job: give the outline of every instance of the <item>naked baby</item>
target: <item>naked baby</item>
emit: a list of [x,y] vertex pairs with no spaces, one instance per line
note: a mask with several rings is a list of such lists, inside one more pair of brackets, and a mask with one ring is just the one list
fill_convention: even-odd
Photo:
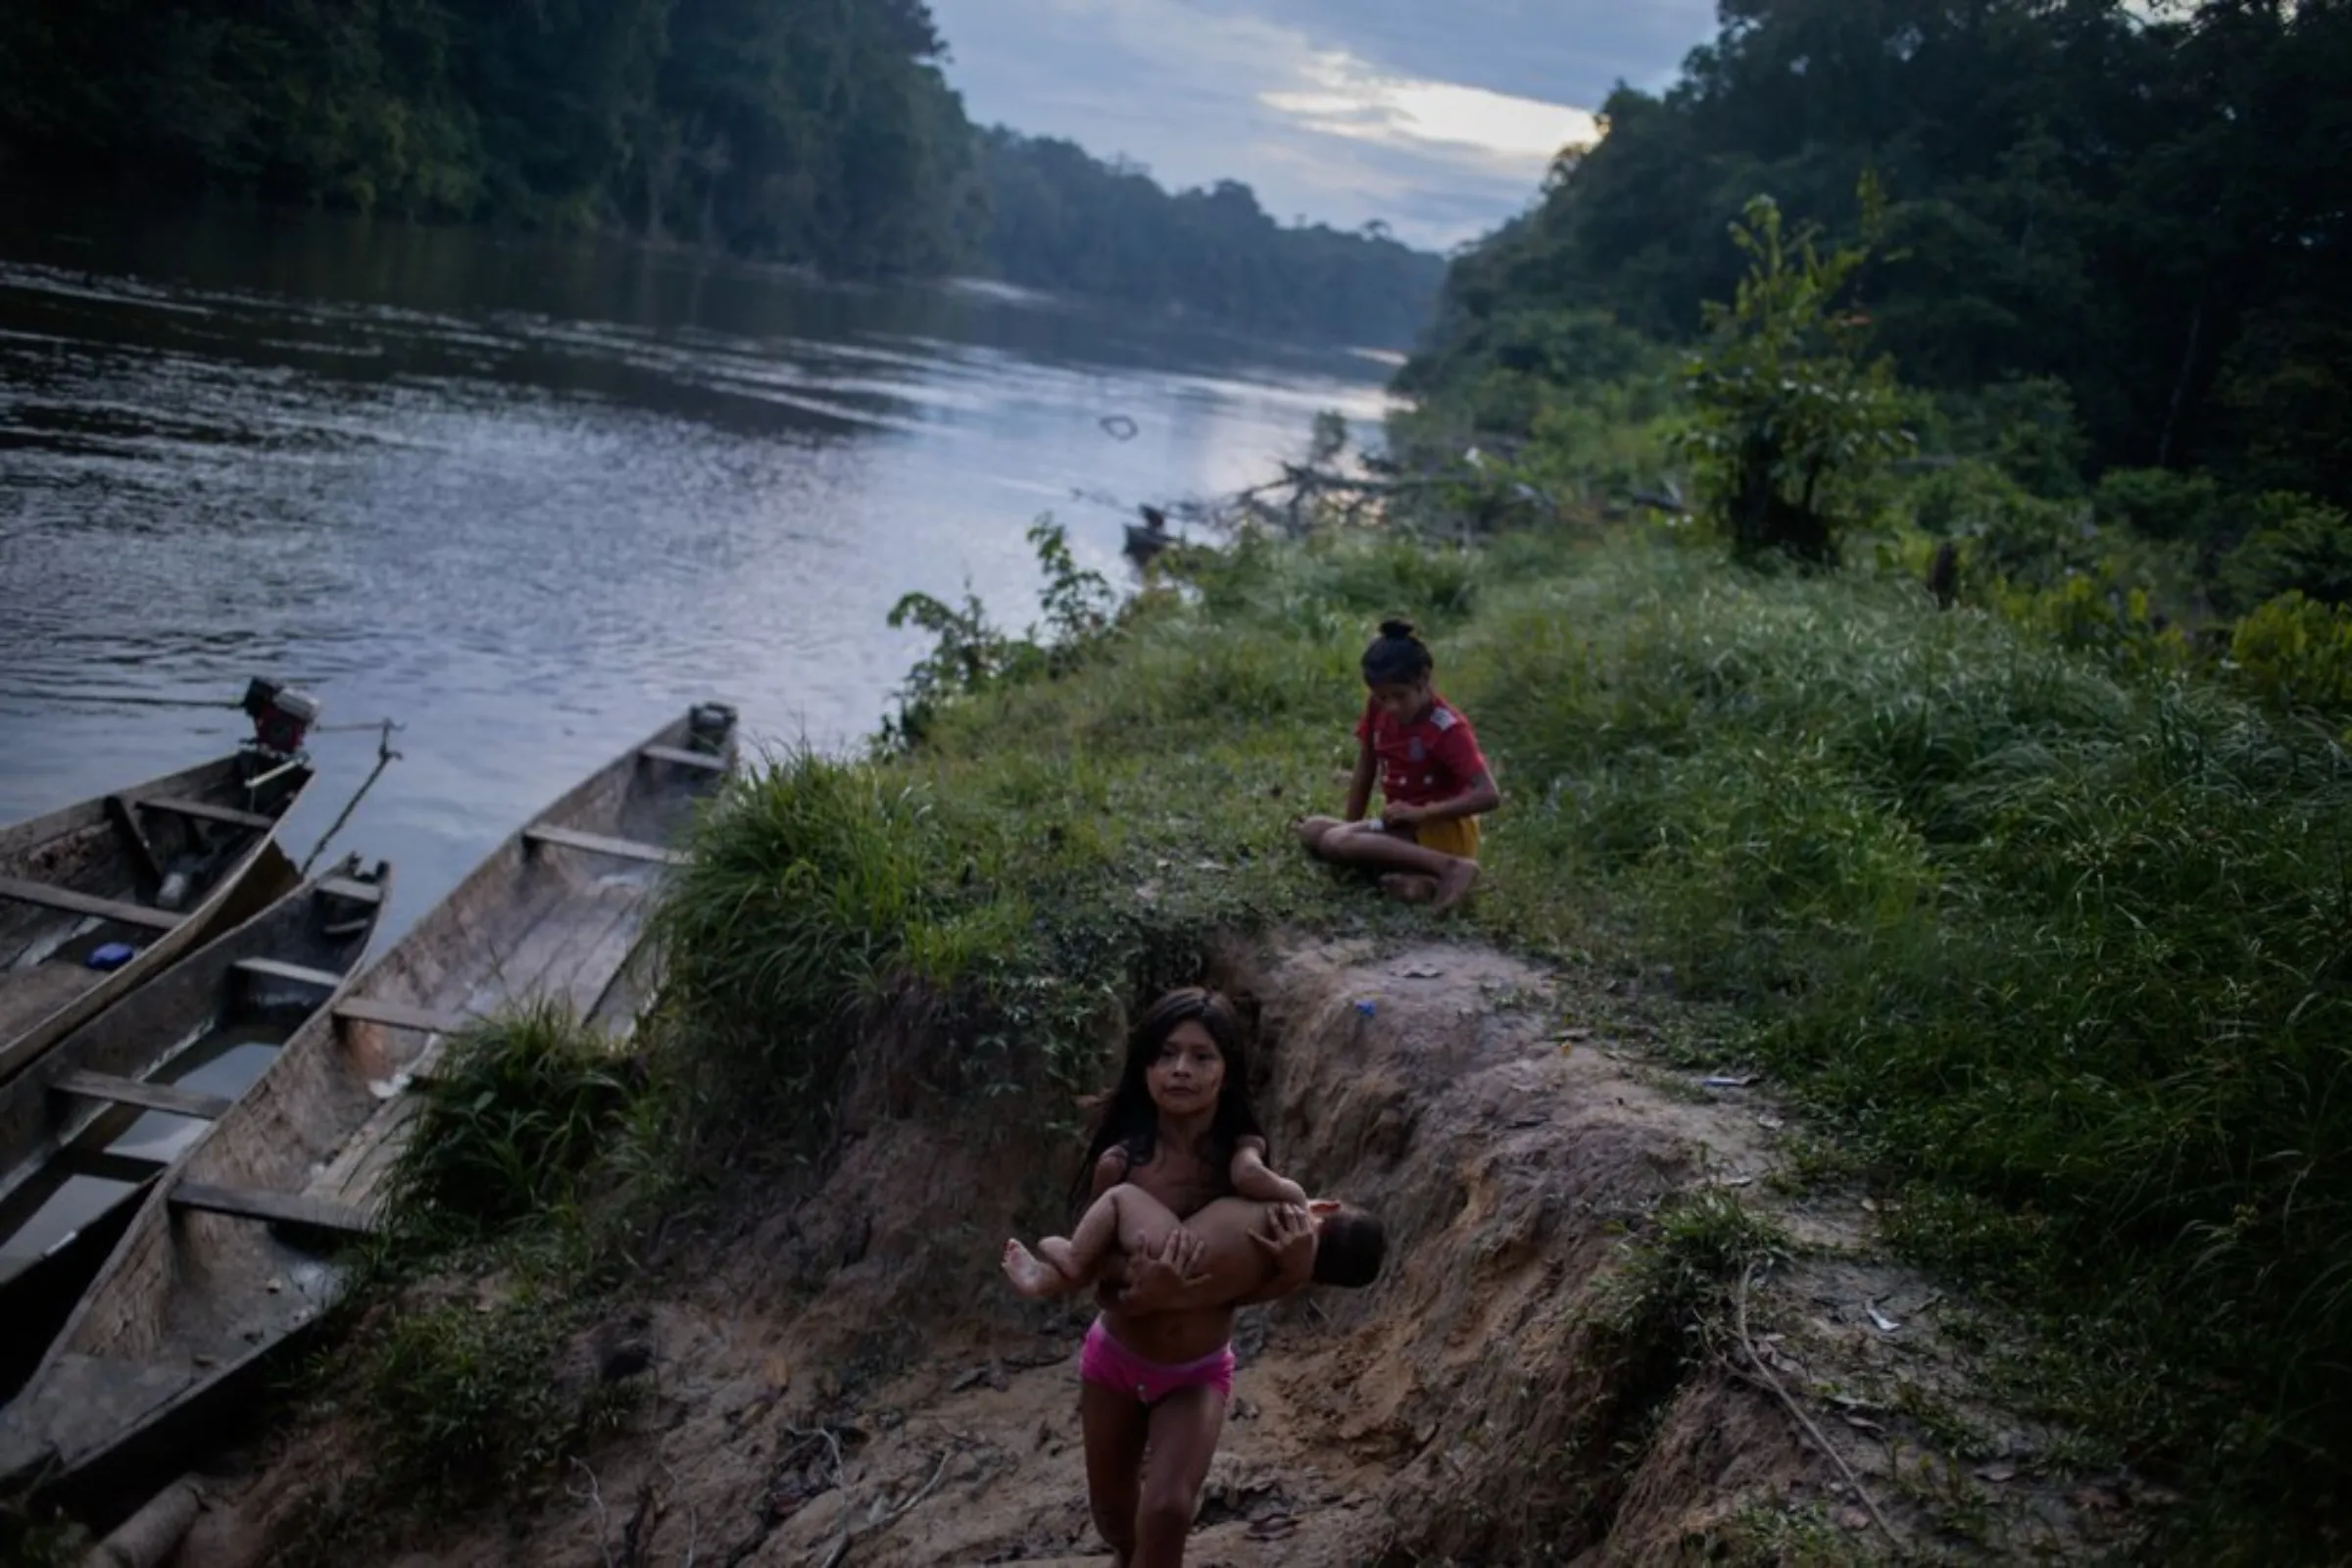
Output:
[[[1087,1210],[1069,1238],[1045,1238],[1034,1254],[1016,1239],[1006,1242],[1002,1262],[1016,1292],[1036,1299],[1065,1295],[1122,1275],[1125,1260],[1163,1257],[1175,1263],[1186,1286],[1213,1280],[1241,1288],[1236,1294],[1245,1298],[1253,1294],[1244,1280],[1262,1286],[1280,1277],[1284,1217],[1302,1205],[1237,1196],[1212,1201],[1185,1221],[1143,1188],[1122,1183],[1103,1193]],[[1376,1215],[1335,1200],[1311,1200],[1302,1204],[1315,1241],[1308,1280],[1359,1289],[1376,1279],[1385,1253],[1385,1230]]]

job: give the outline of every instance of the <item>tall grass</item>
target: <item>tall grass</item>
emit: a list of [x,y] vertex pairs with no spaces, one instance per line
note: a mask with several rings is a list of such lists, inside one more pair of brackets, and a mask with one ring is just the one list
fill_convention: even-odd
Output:
[[2187,1376],[2201,1396],[2124,1401],[2177,1424],[2135,1433],[2156,1459],[2218,1468],[2290,1494],[2352,1455],[2352,1072],[2351,761],[2336,739],[2187,679],[2130,681],[1983,614],[1934,614],[1908,585],[1738,575],[1675,553],[1622,547],[1581,576],[1520,591],[1480,623],[1464,701],[1512,770],[1521,807],[1494,835],[1501,880],[1573,877],[1627,901],[1688,985],[1753,1004],[1766,1055],[1894,1172],[1931,1185],[1912,1238],[2115,1340],[2144,1377]]
[[564,1366],[565,1347],[607,1317],[626,1254],[621,1242],[634,1211],[616,1192],[664,1151],[649,1133],[643,1068],[560,1004],[529,1003],[477,1022],[449,1042],[391,1174],[385,1207],[390,1221],[362,1256],[354,1288],[335,1306],[333,1333],[285,1393],[346,1414],[359,1454],[333,1494],[279,1543],[279,1559],[295,1565],[350,1562],[444,1526],[449,1504],[525,1503],[564,1459],[612,1427],[634,1388]]
[[580,1184],[624,1125],[633,1087],[610,1042],[555,1004],[535,1003],[478,1023],[451,1041],[395,1168],[388,1207],[406,1238],[429,1248],[484,1240],[519,1222],[570,1208],[578,1200]]
[[1733,572],[1705,554],[1627,536],[1596,547],[1524,534],[1473,556],[1368,538],[1189,555],[1180,591],[1154,593],[1069,672],[944,704],[911,754],[869,761],[784,757],[727,796],[662,917],[679,1034],[727,1106],[784,1107],[813,1131],[874,1009],[917,990],[951,1017],[964,1088],[1094,1078],[1120,1005],[1195,967],[1215,933],[1292,920],[1329,929],[1427,929],[1298,852],[1289,819],[1339,804],[1362,697],[1354,661],[1379,616],[1414,613],[1434,634],[1441,687],[1469,712],[1505,787],[1471,925],[1508,943],[1669,960],[1684,990],[1744,1006],[1762,1055],[1894,1186],[1908,1242],[2042,1315],[2075,1381],[2049,1388],[2105,1420],[2132,1455],[2308,1523],[2352,1447],[2352,1102],[2346,846],[2352,835],[2352,767],[2337,740],[2181,676],[2130,676],[1983,612],[1936,612],[1910,583]]
[[1337,809],[1361,695],[1354,667],[1364,626],[1402,604],[1443,625],[1467,613],[1475,591],[1473,559],[1394,542],[1194,556],[1184,590],[1148,593],[1086,660],[1032,660],[1027,679],[993,675],[969,701],[933,704],[912,751],[852,760],[785,753],[737,782],[709,815],[658,917],[671,1038],[701,1089],[697,1126],[752,1125],[805,1142],[822,1134],[852,1054],[891,1007],[919,1003],[942,1049],[924,1066],[936,1084],[966,1094],[1094,1086],[1122,1010],[1167,985],[1199,978],[1218,935],[1314,911],[1331,918],[1333,879],[1299,856],[1286,824],[1302,810]]

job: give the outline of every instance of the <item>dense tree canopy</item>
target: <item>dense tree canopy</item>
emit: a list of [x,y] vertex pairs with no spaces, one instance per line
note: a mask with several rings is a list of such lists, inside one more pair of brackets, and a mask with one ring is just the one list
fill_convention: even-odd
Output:
[[2352,10],[2346,0],[2212,0],[2144,17],[2117,0],[1723,0],[1720,31],[1661,97],[1621,87],[1606,104],[1606,137],[1561,157],[1537,206],[1456,262],[1438,332],[1404,382],[1424,389],[1537,357],[1579,310],[1648,336],[1687,340],[1699,330],[1701,302],[1731,298],[1740,271],[1730,226],[1750,197],[1768,193],[1789,214],[1852,232],[1860,175],[1874,171],[1889,198],[1883,249],[1856,293],[1907,383],[1948,391],[2045,377],[2068,389],[2094,467],[2212,467],[2235,483],[2352,499],[2352,320],[2340,280],[2352,274]]
[[1279,226],[1247,185],[1231,181],[1170,197],[1145,173],[1130,166],[1102,163],[1068,141],[1026,138],[1001,128],[982,135],[979,158],[990,206],[985,249],[1004,277],[1024,285],[1178,309],[1276,331],[1339,335],[1354,332],[1383,342],[1409,343],[1424,323],[1446,271],[1442,258],[1405,247],[1373,225],[1361,233],[1320,225]]
[[177,194],[208,191],[417,219],[624,230],[862,276],[964,270],[1265,326],[1409,341],[1436,296],[1443,265],[1379,236],[1273,224],[1243,185],[1175,194],[1067,145],[975,131],[939,69],[946,48],[922,0],[193,0],[163,8],[127,0],[16,0],[0,9],[0,176]]

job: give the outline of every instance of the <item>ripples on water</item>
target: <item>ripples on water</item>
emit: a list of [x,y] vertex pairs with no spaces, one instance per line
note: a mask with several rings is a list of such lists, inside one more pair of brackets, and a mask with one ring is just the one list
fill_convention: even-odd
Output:
[[[149,705],[231,701],[254,672],[297,680],[327,700],[329,724],[395,716],[402,754],[336,843],[399,862],[394,936],[534,808],[692,699],[733,700],[755,737],[840,747],[871,728],[920,642],[882,623],[903,591],[974,592],[1014,624],[1035,611],[1035,569],[1021,531],[1044,509],[1069,524],[1080,559],[1121,580],[1119,502],[1214,495],[1251,482],[1299,446],[1318,407],[1377,418],[1380,367],[1345,355],[1289,354],[967,289],[882,291],[813,288],[770,270],[601,247],[512,244],[466,234],[253,219],[159,227],[102,216],[36,236],[0,234],[0,823],[177,767],[234,743],[244,720],[229,711]],[[306,854],[373,763],[374,735],[336,731],[315,745],[323,775],[287,829],[288,848]],[[1137,421],[1134,440],[1111,440],[1099,422],[1112,413]]]

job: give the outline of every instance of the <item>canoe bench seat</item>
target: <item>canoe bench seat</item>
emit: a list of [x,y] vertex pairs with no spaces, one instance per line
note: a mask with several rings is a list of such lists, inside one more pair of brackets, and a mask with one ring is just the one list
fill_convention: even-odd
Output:
[[185,915],[123,901],[102,898],[48,884],[13,878],[0,878],[0,900],[26,903],[158,931],[170,931],[180,924]]
[[655,844],[584,832],[551,825],[529,827],[523,836],[528,843],[551,845],[621,858],[672,865],[684,865],[690,858],[685,853]]
[[382,889],[377,883],[343,877],[328,877],[318,882],[317,891],[321,895],[368,905],[380,904],[382,900]]
[[209,1184],[183,1179],[172,1186],[169,1201],[176,1207],[341,1234],[366,1234],[374,1228],[366,1213],[352,1206],[322,1200]]
[[275,825],[275,818],[260,813],[202,802],[157,797],[135,798],[131,804],[143,809],[235,826],[258,831],[270,829]]
[[397,1003],[352,998],[336,1005],[332,1010],[336,1019],[376,1024],[384,1027],[431,1034],[454,1035],[463,1031],[471,1020],[464,1016]]
[[226,1113],[234,1102],[229,1098],[92,1071],[71,1071],[52,1079],[49,1089],[69,1096],[129,1105],[212,1121]]
[[340,973],[266,958],[249,958],[236,961],[231,967],[238,972],[255,977],[316,987],[333,992],[342,985],[345,977]]
[[639,756],[646,760],[715,772],[725,772],[729,765],[725,759],[714,754],[698,752],[662,745],[651,745],[640,749]]

